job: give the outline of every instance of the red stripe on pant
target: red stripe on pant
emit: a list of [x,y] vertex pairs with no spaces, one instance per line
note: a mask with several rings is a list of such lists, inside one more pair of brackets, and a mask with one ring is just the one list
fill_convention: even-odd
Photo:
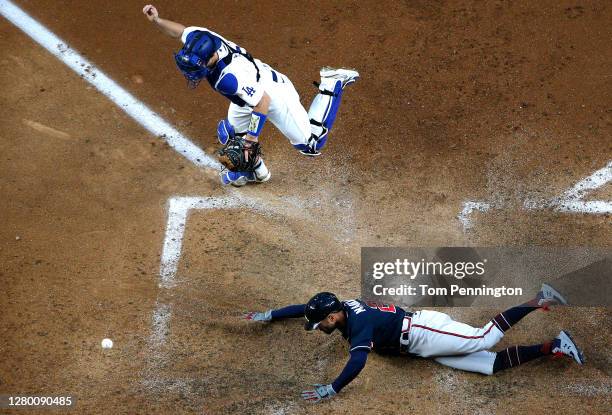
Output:
[[412,324],[412,328],[416,327],[432,331],[437,333],[454,336],[462,338],[471,339],[475,339],[484,338],[491,330],[494,326],[494,324],[491,324],[491,325],[486,331],[483,335],[477,336],[468,336],[460,334],[448,332],[436,329],[421,325],[417,324]]

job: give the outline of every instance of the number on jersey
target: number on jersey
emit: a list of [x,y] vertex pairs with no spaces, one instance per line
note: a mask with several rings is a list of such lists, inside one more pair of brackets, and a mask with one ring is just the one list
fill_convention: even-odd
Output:
[[380,310],[378,311],[394,313],[396,312],[396,307],[392,304],[385,304],[374,302],[369,302],[365,303],[371,308],[374,308]]

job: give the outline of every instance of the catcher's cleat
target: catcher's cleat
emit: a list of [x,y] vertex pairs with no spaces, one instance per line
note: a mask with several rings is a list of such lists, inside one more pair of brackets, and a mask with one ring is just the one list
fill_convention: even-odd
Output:
[[561,331],[559,335],[555,338],[553,342],[553,346],[551,352],[556,355],[566,355],[572,357],[577,363],[581,365],[585,363],[585,358],[583,353],[581,349],[576,345],[569,333],[565,331]]
[[567,300],[556,290],[551,286],[543,282],[541,289],[538,293],[536,297],[539,306],[546,307],[553,305],[568,305]]
[[301,154],[312,157],[315,157],[321,155],[320,149],[322,149],[327,141],[329,129],[323,126],[319,126],[322,128],[322,134],[318,137],[312,135],[309,140],[307,144],[302,144],[294,145],[295,148],[299,150]]
[[261,183],[267,181],[271,178],[271,174],[265,165],[262,159],[253,172],[236,171],[228,170],[221,173],[221,180],[224,185],[232,185],[236,187],[241,187],[251,182]]
[[313,148],[313,147],[308,146],[303,149],[299,150],[301,154],[311,157],[315,157],[321,155],[321,152],[318,151]]
[[342,86],[343,90],[346,86],[356,82],[359,78],[359,74],[355,69],[339,68],[323,67],[320,71],[320,78],[327,78],[338,79],[342,81]]
[[254,172],[249,172],[233,171],[229,170],[221,173],[221,182],[225,185],[231,185],[237,187],[241,187],[245,185],[249,182],[253,182],[256,181]]

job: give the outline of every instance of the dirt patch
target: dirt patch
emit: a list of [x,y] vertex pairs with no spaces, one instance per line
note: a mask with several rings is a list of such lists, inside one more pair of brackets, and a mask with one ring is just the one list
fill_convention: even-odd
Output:
[[[555,198],[610,161],[612,124],[609,87],[611,8],[603,2],[518,4],[499,2],[367,2],[352,5],[261,2],[254,6],[230,4],[215,8],[214,22],[207,8],[179,0],[157,4],[164,16],[187,24],[208,25],[291,77],[307,106],[315,91],[310,85],[321,65],[358,67],[363,79],[348,89],[323,157],[305,159],[271,126],[264,131],[263,146],[272,181],[242,189],[237,194],[260,202],[259,209],[203,210],[190,212],[174,288],[159,288],[159,267],[170,196],[228,196],[209,172],[198,169],[129,119],[126,115],[6,21],[0,19],[0,75],[0,177],[0,276],[4,288],[0,294],[1,393],[74,393],[82,413],[158,413],[162,412],[284,414],[302,413],[519,412],[562,408],[600,414],[610,407],[609,309],[572,308],[529,316],[500,345],[537,343],[567,328],[584,348],[589,362],[581,368],[564,359],[537,361],[492,377],[457,372],[428,361],[371,356],[364,372],[338,398],[315,407],[299,402],[299,391],[309,384],[334,379],[346,361],[346,345],[338,338],[303,332],[299,320],[267,326],[248,325],[238,319],[243,311],[306,301],[314,292],[331,289],[344,298],[359,295],[359,249],[363,246],[541,245],[552,246],[610,246],[610,216],[524,209],[525,201]],[[54,8],[38,0],[22,0],[20,5],[207,151],[215,149],[214,126],[225,115],[227,102],[204,87],[190,92],[174,68],[171,52],[179,46],[156,31],[141,15],[142,4],[132,1],[103,5],[69,0]],[[444,310],[469,323],[480,324],[498,311],[477,308]],[[469,231],[457,220],[466,200],[495,204],[486,212],[474,212]],[[586,200],[610,200],[609,185],[590,194]],[[99,345],[102,338],[111,337],[116,347],[104,352]]]

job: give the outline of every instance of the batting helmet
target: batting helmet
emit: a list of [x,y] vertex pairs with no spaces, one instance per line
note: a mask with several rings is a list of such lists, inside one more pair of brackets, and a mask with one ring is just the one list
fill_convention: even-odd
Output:
[[305,310],[305,316],[307,321],[304,327],[307,330],[313,330],[317,328],[320,322],[326,318],[329,314],[340,311],[344,309],[343,305],[337,297],[333,293],[327,292],[321,292],[311,298],[306,305]]
[[175,60],[178,67],[188,81],[188,85],[192,88],[196,87],[202,79],[208,75],[209,71],[206,65],[215,52],[221,47],[221,40],[217,37],[203,31],[193,31],[187,36],[186,41],[183,47],[179,52],[175,54]]

